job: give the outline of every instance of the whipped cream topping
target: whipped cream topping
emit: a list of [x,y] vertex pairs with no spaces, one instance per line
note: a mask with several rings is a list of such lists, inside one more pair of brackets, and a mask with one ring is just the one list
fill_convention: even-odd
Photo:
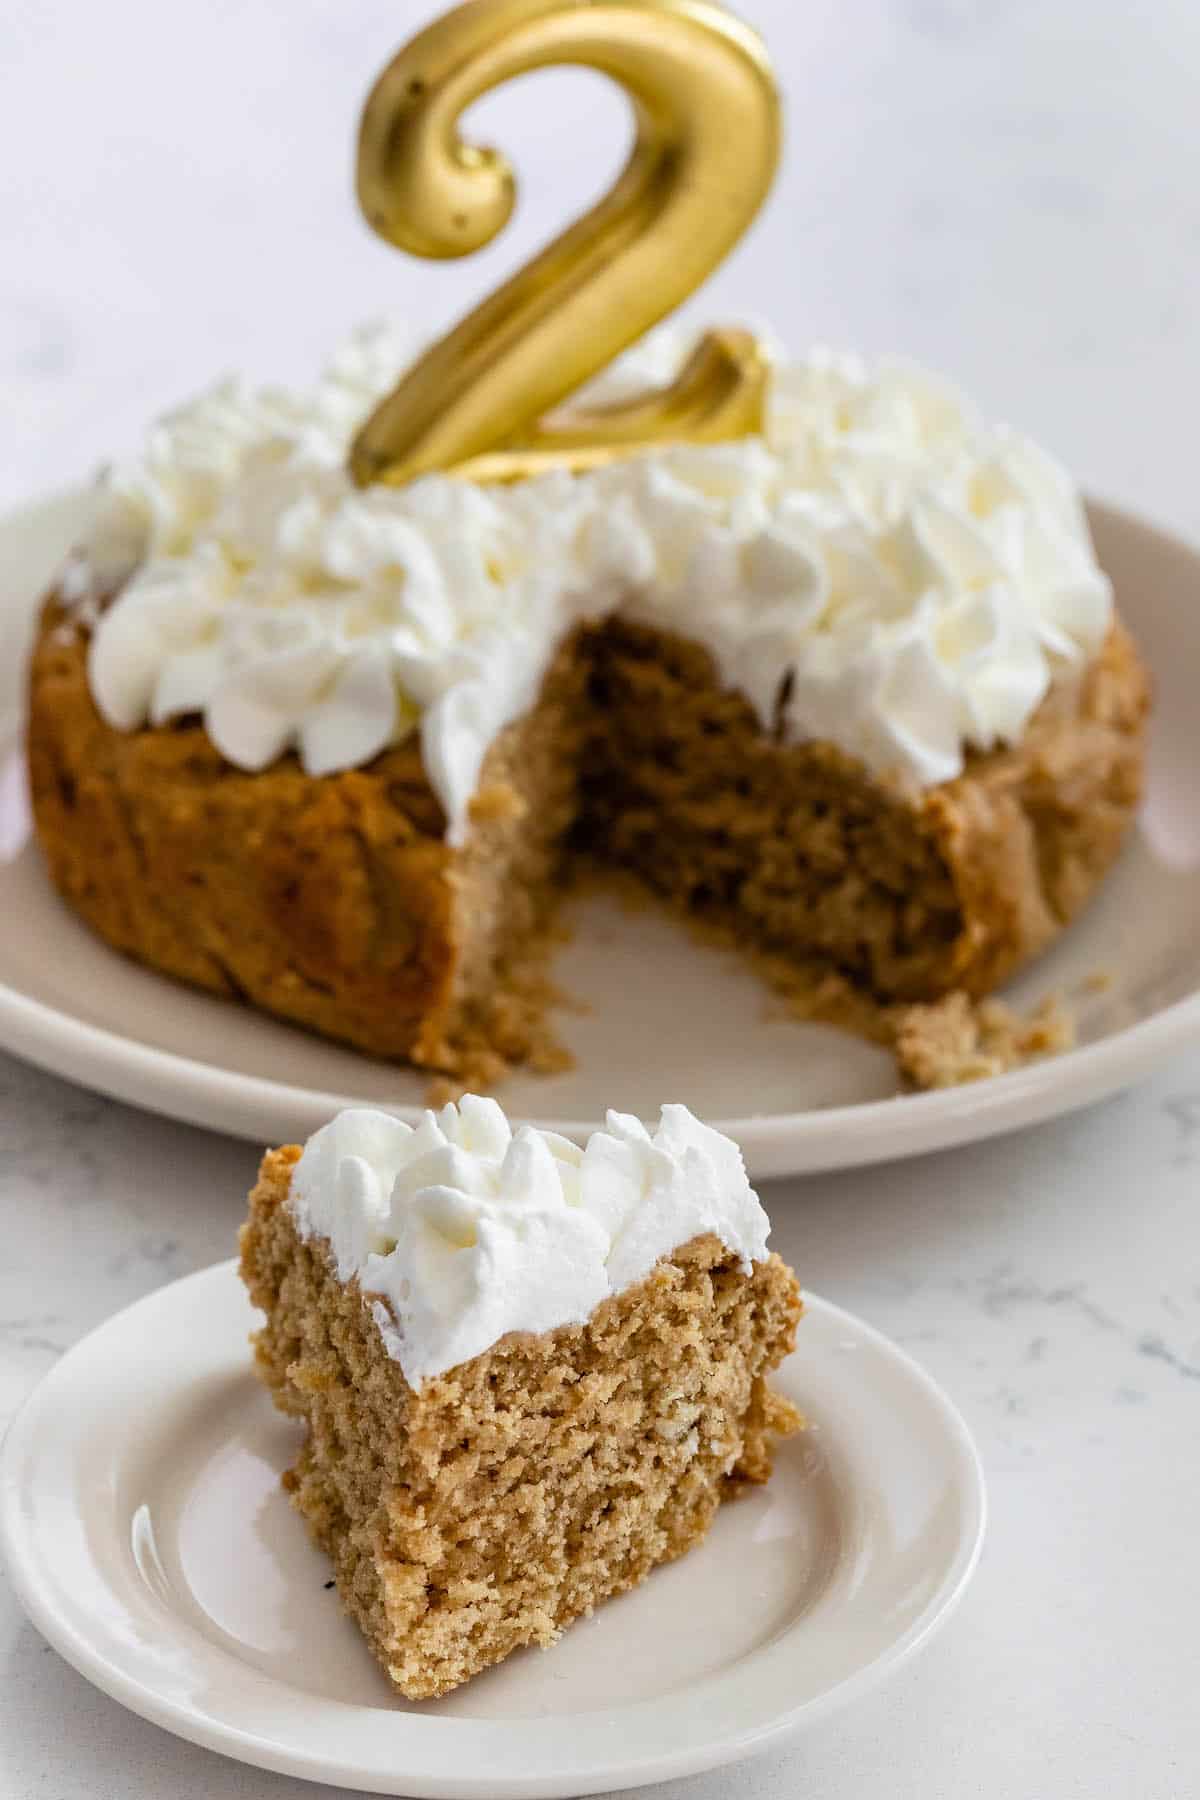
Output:
[[413,1386],[484,1352],[510,1331],[539,1333],[586,1320],[603,1300],[643,1279],[660,1259],[701,1234],[712,1233],[748,1268],[765,1257],[768,1219],[749,1184],[737,1145],[678,1105],[665,1105],[653,1132],[632,1116],[613,1112],[582,1149],[556,1134],[521,1125],[514,1133],[496,1101],[467,1095],[412,1127],[378,1110],[345,1110],[310,1139],[292,1173],[289,1203],[300,1236],[327,1240],[340,1280],[355,1278],[371,1303],[386,1346]]
[[[93,587],[77,601],[120,588],[91,635],[88,675],[99,710],[119,730],[199,713],[215,745],[235,766],[257,771],[291,748],[313,776],[356,766],[417,731],[427,775],[445,810],[449,841],[461,843],[484,757],[500,729],[529,708],[557,644],[578,621],[616,608],[704,643],[726,685],[740,689],[783,741],[830,740],[883,776],[926,787],[959,774],[968,745],[984,750],[1019,737],[1056,674],[1095,655],[1112,620],[1111,586],[1096,562],[1080,500],[1066,472],[1015,431],[985,425],[951,386],[912,365],[815,352],[798,362],[775,356],[766,437],[710,447],[673,446],[574,478],[562,472],[490,489],[432,475],[401,489],[356,490],[344,472],[352,431],[413,355],[411,339],[382,326],[357,336],[307,396],[225,382],[153,428],[141,457],[107,477],[86,551]],[[590,386],[590,396],[620,398],[679,366],[690,340],[666,327]]]

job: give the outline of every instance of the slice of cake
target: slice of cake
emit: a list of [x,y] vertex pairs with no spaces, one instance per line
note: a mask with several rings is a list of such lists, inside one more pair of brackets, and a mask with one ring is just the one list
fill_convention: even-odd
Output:
[[410,1699],[437,1697],[524,1645],[550,1645],[566,1625],[700,1542],[722,1500],[771,1473],[771,1437],[797,1428],[795,1409],[769,1391],[765,1378],[791,1350],[802,1303],[793,1273],[765,1247],[769,1223],[733,1143],[677,1105],[664,1106],[656,1129],[614,1112],[582,1150],[554,1134],[510,1126],[496,1102],[469,1096],[412,1127],[374,1110],[347,1110],[308,1142],[266,1154],[241,1238],[243,1279],[267,1322],[256,1338],[257,1368],[280,1408],[306,1421],[306,1441],[284,1484],[334,1566],[340,1598],[395,1686]]

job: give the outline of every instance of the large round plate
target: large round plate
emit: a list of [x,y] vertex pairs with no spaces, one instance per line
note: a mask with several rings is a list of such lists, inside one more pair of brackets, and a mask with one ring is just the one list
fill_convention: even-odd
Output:
[[242,1760],[297,1776],[383,1793],[497,1800],[592,1793],[693,1773],[774,1744],[866,1690],[907,1660],[947,1616],[973,1572],[984,1529],[984,1489],[975,1450],[952,1404],[902,1351],[839,1309],[810,1297],[798,1349],[775,1379],[810,1421],[805,1434],[783,1446],[770,1484],[722,1512],[703,1546],[571,1629],[551,1652],[523,1652],[439,1703],[410,1704],[396,1698],[326,1586],[329,1571],[278,1486],[298,1439],[252,1376],[246,1341],[253,1314],[230,1262],[161,1289],[120,1314],[63,1357],[11,1426],[0,1464],[0,1543],[24,1607],[52,1645],[103,1691],[166,1729]]
[[[954,1144],[1052,1116],[1125,1086],[1200,1032],[1200,786],[1194,776],[1200,761],[1200,554],[1134,518],[1097,505],[1092,514],[1098,549],[1156,679],[1157,707],[1147,799],[1139,829],[1097,900],[1065,940],[1009,991],[1022,1006],[1055,989],[1079,990],[1079,1049],[1003,1077],[929,1095],[899,1095],[890,1056],[831,1028],[790,1022],[735,957],[700,946],[652,908],[630,913],[597,899],[584,910],[558,968],[563,985],[588,1008],[564,1018],[578,1067],[556,1078],[517,1077],[502,1095],[510,1113],[577,1137],[594,1128],[610,1105],[652,1117],[663,1099],[680,1099],[740,1140],[752,1173],[760,1177],[864,1163]],[[411,1116],[423,1101],[425,1077],[360,1056],[257,1014],[182,988],[115,955],[89,933],[54,896],[29,835],[19,743],[21,675],[36,600],[79,526],[85,503],[77,494],[31,506],[0,525],[0,985],[0,1039],[32,1061],[137,1105],[261,1142],[304,1138],[342,1105],[374,1102]],[[1086,990],[1097,972],[1109,979],[1104,992]]]

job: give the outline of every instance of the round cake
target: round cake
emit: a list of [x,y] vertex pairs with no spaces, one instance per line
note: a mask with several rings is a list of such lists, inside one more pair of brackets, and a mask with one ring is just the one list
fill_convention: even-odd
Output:
[[[1060,466],[1016,432],[984,423],[948,384],[910,365],[826,354],[774,358],[766,433],[724,445],[670,445],[593,470],[486,488],[448,475],[359,490],[345,472],[351,436],[412,353],[401,332],[380,328],[357,335],[306,396],[224,383],[151,429],[141,455],[103,479],[90,531],[45,604],[30,674],[29,757],[36,827],[55,885],[108,943],[155,968],[379,1055],[486,1082],[511,1061],[547,1061],[526,971],[547,942],[567,871],[577,859],[630,872],[674,908],[797,970],[826,970],[872,1006],[989,994],[1074,919],[1110,866],[1140,797],[1148,682],[1093,551],[1077,490]],[[658,332],[595,385],[600,399],[642,388],[680,360],[679,335]]]

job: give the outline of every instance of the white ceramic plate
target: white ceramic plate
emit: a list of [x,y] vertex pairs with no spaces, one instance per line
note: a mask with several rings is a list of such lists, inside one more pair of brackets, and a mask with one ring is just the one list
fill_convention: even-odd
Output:
[[0,1540],[21,1602],[49,1641],[95,1685],[160,1726],[238,1759],[286,1773],[379,1793],[502,1800],[592,1793],[693,1773],[770,1746],[875,1684],[923,1645],[960,1597],[977,1561],[985,1522],[981,1468],[965,1427],[946,1397],[902,1351],[842,1311],[809,1296],[798,1349],[776,1379],[809,1419],[809,1431],[783,1447],[771,1483],[722,1512],[703,1546],[571,1629],[551,1652],[523,1652],[439,1703],[408,1704],[396,1698],[326,1584],[330,1572],[278,1485],[299,1437],[252,1376],[246,1342],[254,1316],[230,1262],[163,1288],[118,1315],[67,1354],[37,1388],[10,1429],[0,1461]]
[[[1052,1116],[1125,1086],[1200,1033],[1200,725],[1200,553],[1113,509],[1095,507],[1093,519],[1099,552],[1156,677],[1158,703],[1147,801],[1140,829],[1095,904],[1060,945],[1009,991],[1022,1006],[1057,988],[1077,989],[1095,972],[1112,977],[1108,991],[1085,995],[1078,1009],[1080,1049],[1004,1077],[930,1095],[898,1095],[890,1056],[845,1034],[772,1015],[772,999],[734,957],[699,946],[652,908],[630,915],[597,901],[585,912],[557,970],[565,987],[591,1008],[563,1019],[579,1066],[561,1077],[516,1077],[503,1090],[509,1112],[577,1137],[596,1126],[610,1105],[652,1117],[663,1099],[680,1099],[738,1139],[757,1177],[870,1162],[954,1144]],[[118,957],[92,936],[54,897],[29,836],[19,749],[20,690],[34,605],[79,525],[84,501],[70,495],[28,508],[0,525],[0,1041],[26,1058],[124,1100],[259,1142],[304,1138],[342,1105],[369,1102],[410,1114],[422,1104],[425,1077],[365,1058],[250,1011],[190,991]]]

